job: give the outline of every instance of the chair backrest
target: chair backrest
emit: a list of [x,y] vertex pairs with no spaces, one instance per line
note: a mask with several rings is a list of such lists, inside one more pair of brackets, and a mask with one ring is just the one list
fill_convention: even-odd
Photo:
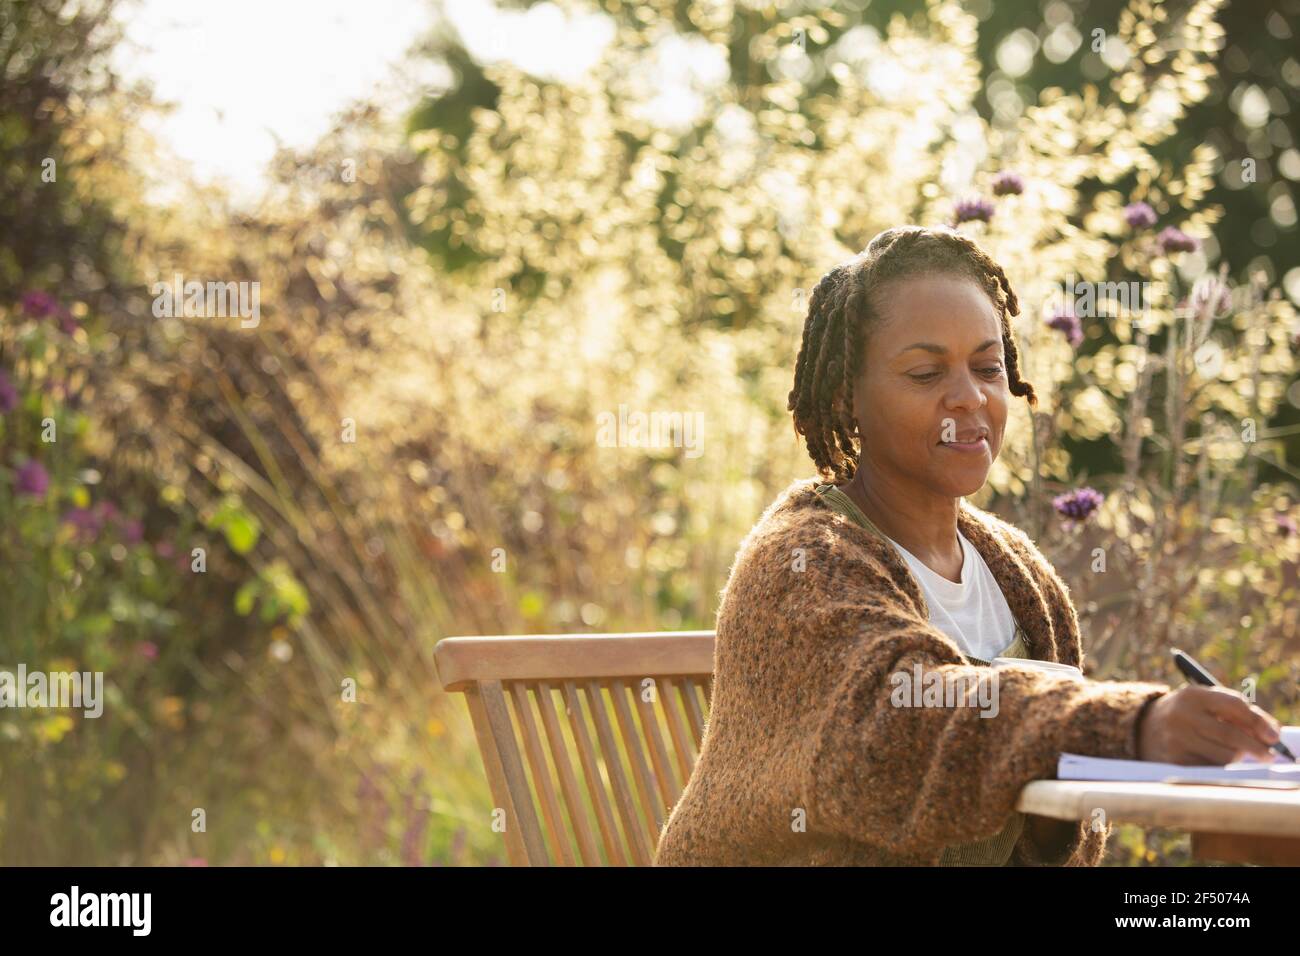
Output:
[[[444,690],[464,692],[496,809],[504,814],[506,850],[512,865],[650,865],[664,821],[683,789],[698,756],[713,688],[714,631],[667,632],[538,636],[450,637],[435,646],[435,665]],[[575,755],[584,786],[580,789],[573,767]]]

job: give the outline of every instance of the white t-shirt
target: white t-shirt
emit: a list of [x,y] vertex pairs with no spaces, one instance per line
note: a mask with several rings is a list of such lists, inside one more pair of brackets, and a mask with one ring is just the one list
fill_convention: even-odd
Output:
[[1015,618],[995,578],[977,549],[958,531],[963,557],[960,583],[949,580],[927,566],[896,542],[889,538],[911,569],[922,589],[929,609],[930,624],[950,636],[966,656],[988,662],[1008,648],[1015,636]]

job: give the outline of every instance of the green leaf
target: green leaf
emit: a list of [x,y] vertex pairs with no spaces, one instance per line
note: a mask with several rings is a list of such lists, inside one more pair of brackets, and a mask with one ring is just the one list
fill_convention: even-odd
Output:
[[227,520],[222,529],[228,544],[237,554],[243,555],[249,553],[256,544],[260,530],[255,518],[244,513],[232,516]]
[[261,582],[257,580],[250,580],[242,585],[236,593],[234,603],[236,612],[242,616],[246,616],[252,611],[257,596],[261,588]]
[[237,497],[229,496],[224,499],[216,512],[207,522],[208,528],[221,531],[232,550],[241,555],[249,553],[256,544],[260,533],[260,526],[255,516],[246,511]]

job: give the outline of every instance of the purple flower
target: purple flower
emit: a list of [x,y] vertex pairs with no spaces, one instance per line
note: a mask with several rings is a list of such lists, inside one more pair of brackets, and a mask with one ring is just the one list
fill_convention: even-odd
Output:
[[1102,504],[1104,496],[1091,487],[1083,487],[1055,497],[1052,502],[1056,511],[1065,517],[1076,522],[1084,521]]
[[32,290],[24,294],[21,301],[22,308],[27,315],[33,318],[43,318],[61,311],[58,301],[48,293],[38,290]]
[[61,521],[71,524],[79,537],[90,539],[97,537],[102,527],[103,521],[99,514],[91,508],[73,507],[63,514]]
[[1144,202],[1136,202],[1125,206],[1124,211],[1125,219],[1130,228],[1134,230],[1148,228],[1154,225],[1157,220],[1157,215],[1154,209],[1148,204]]
[[158,647],[154,642],[148,641],[141,641],[136,644],[136,650],[139,655],[149,660],[156,660],[158,656]]
[[1276,516],[1276,525],[1277,531],[1285,537],[1293,536],[1300,533],[1300,528],[1298,528],[1295,520],[1291,515],[1284,513],[1278,513]]
[[19,400],[18,391],[4,370],[0,370],[0,414],[7,414],[17,407]]
[[143,526],[140,520],[134,518],[130,518],[119,521],[119,529],[125,542],[129,544],[138,544],[143,538]]
[[993,184],[993,194],[998,196],[1023,194],[1024,189],[1024,181],[1018,174],[1011,172],[1002,172],[995,180]]
[[1066,337],[1072,347],[1076,347],[1083,341],[1084,337],[1081,321],[1074,314],[1071,308],[1058,306],[1046,323],[1051,327],[1062,332]]
[[75,334],[80,326],[69,310],[62,305],[55,297],[41,290],[31,290],[22,297],[21,304],[23,311],[30,317],[38,319],[54,317],[61,331],[70,336]]
[[955,224],[975,220],[988,222],[994,214],[995,207],[992,201],[984,198],[958,200],[954,208],[954,214]]
[[[111,502],[103,501],[90,508],[75,507],[67,510],[61,520],[72,525],[80,538],[93,539],[101,533],[109,521],[113,521],[124,533],[124,537],[131,543],[138,541],[140,537],[132,537],[138,530],[129,526],[130,522],[120,519],[116,508]],[[142,538],[142,526],[138,531]]]
[[1194,285],[1187,303],[1198,313],[1210,313],[1218,317],[1226,315],[1232,304],[1231,290],[1228,285],[1214,276],[1201,277]]
[[1158,235],[1158,240],[1163,250],[1167,254],[1174,252],[1193,252],[1199,247],[1199,241],[1174,227],[1167,227]]
[[29,460],[17,469],[15,489],[17,493],[43,499],[49,487],[49,475],[45,468],[38,462],[34,460]]

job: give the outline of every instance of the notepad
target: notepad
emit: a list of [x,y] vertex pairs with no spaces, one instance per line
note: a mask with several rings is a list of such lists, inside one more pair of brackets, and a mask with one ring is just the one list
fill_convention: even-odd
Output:
[[[1103,758],[1062,752],[1058,761],[1057,779],[1138,782],[1162,782],[1171,779],[1209,783],[1258,780],[1300,783],[1300,763],[1292,763],[1281,757],[1274,763],[1267,763],[1251,757],[1225,765],[1184,765],[1149,761]],[[1280,729],[1281,741],[1294,753],[1300,756],[1300,726],[1287,726]]]

